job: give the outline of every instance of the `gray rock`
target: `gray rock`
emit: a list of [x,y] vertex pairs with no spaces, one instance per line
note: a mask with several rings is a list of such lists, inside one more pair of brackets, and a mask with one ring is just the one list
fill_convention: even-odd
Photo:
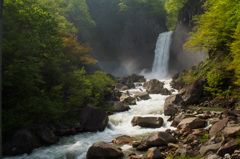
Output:
[[163,124],[163,118],[159,117],[145,117],[135,116],[132,120],[131,122],[133,126],[134,126],[138,125],[142,127],[153,128],[158,128],[162,126]]
[[114,108],[114,112],[121,112],[129,110],[131,108],[129,106],[120,101],[111,101],[107,102],[110,103],[108,104]]
[[174,143],[178,141],[173,137],[173,136],[166,132],[156,132],[158,133],[153,133],[148,136],[144,141],[146,143],[147,147],[156,147],[164,145],[167,145],[169,143]]
[[136,93],[134,96],[134,98],[140,98],[142,100],[146,100],[150,99],[150,97],[148,93],[149,92],[139,92],[140,93]]
[[221,147],[221,143],[217,143],[217,144],[208,145],[204,146],[201,146],[200,151],[199,151],[201,155],[206,155],[209,151],[216,152],[217,152],[217,150]]
[[192,129],[201,128],[205,127],[207,123],[205,120],[199,119],[196,117],[188,117],[190,118],[186,118],[181,121],[178,125],[177,128],[179,129],[183,128],[183,127]]
[[171,95],[165,99],[164,108],[164,114],[168,116],[175,115],[183,106],[182,107],[183,100],[181,96],[177,94],[175,95],[176,94],[172,95]]
[[194,115],[186,114],[180,114],[176,116],[173,121],[171,125],[171,126],[175,127],[179,126],[178,125],[183,119],[191,117],[196,117]]
[[235,137],[237,134],[238,133],[240,132],[240,125],[239,124],[237,125],[229,126],[225,127],[222,131],[222,134],[226,137]]
[[132,97],[127,94],[123,94],[120,98],[120,101],[127,105],[136,105],[136,99]]
[[165,83],[158,81],[160,80],[154,79],[150,79],[152,80],[148,81],[147,88],[147,92],[150,94],[156,94],[160,93],[163,88],[164,84]]
[[216,136],[217,134],[218,133],[226,126],[228,122],[228,118],[226,118],[224,119],[219,121],[213,125],[209,132],[210,136]]

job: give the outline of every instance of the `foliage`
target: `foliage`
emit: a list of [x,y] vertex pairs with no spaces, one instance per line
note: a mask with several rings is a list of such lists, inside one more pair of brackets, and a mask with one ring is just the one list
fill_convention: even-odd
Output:
[[201,143],[204,143],[210,139],[210,135],[208,134],[203,134],[205,135],[201,136],[198,137]]
[[167,12],[167,20],[166,24],[169,30],[173,30],[175,27],[178,19],[178,15],[180,10],[188,0],[166,0],[165,3],[165,8]]

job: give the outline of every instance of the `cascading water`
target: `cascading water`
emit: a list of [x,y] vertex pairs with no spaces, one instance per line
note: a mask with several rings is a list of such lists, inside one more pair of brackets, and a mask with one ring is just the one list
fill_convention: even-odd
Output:
[[[10,157],[5,157],[5,159],[67,159],[66,154],[73,154],[79,159],[86,159],[86,154],[89,147],[94,143],[98,141],[111,142],[115,138],[122,135],[127,135],[131,136],[135,138],[139,141],[144,139],[148,135],[153,132],[164,131],[169,128],[174,129],[170,127],[171,122],[167,122],[168,117],[165,117],[163,113],[163,108],[164,102],[167,96],[164,96],[160,94],[150,94],[151,99],[147,100],[137,101],[137,105],[130,106],[131,110],[124,112],[116,113],[110,116],[109,117],[109,123],[105,130],[101,132],[91,132],[81,133],[77,135],[65,137],[62,137],[58,143],[47,147],[42,147],[33,151],[30,155],[25,154],[20,156]],[[134,116],[156,116],[164,118],[164,125],[160,128],[142,128],[138,126],[132,126],[131,121]],[[125,154],[135,153],[140,156],[142,156],[142,152],[135,151],[130,145],[122,145],[121,148]],[[138,92],[145,91],[142,86],[138,86],[134,89],[128,90],[132,96]],[[164,83],[165,83],[164,88],[171,89],[169,84],[171,80],[165,80]]]
[[158,38],[157,41],[155,51],[155,55],[154,62],[152,68],[152,76],[154,76],[160,78],[166,78],[168,74],[168,67],[169,55],[171,40],[171,36],[173,32],[174,31],[170,31],[168,32],[160,33]]

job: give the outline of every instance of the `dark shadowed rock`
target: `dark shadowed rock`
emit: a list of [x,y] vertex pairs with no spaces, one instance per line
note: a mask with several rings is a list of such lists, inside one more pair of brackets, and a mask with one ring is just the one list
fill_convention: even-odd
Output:
[[115,147],[111,144],[101,141],[99,141],[95,143],[88,149],[87,155],[87,159],[111,159],[116,158],[116,159],[120,158],[124,156],[123,152],[119,149]]
[[131,76],[126,76],[119,78],[117,81],[117,83],[120,83],[128,87],[128,89],[135,88],[135,86]]
[[127,94],[124,94],[120,97],[120,101],[127,105],[136,105],[136,99]]
[[171,125],[171,126],[175,127],[179,126],[178,125],[183,119],[191,117],[196,117],[194,115],[186,114],[180,114],[176,116],[173,121]]
[[149,94],[156,94],[161,93],[162,88],[163,90],[164,83],[159,81],[160,80],[154,79],[152,79],[146,83],[149,83],[147,84],[147,88],[146,89]]
[[113,107],[115,112],[121,112],[129,110],[131,108],[129,106],[120,101],[109,101],[108,104]]
[[122,91],[129,89],[128,86],[124,85],[121,83],[116,83],[115,88],[116,89]]
[[216,136],[217,134],[218,133],[226,126],[228,122],[228,118],[226,118],[224,119],[219,121],[213,125],[209,132],[210,136]]
[[122,145],[127,144],[131,145],[133,142],[133,141],[137,140],[136,139],[127,135],[124,135],[120,136],[114,139],[112,142],[113,143],[117,145]]
[[173,137],[173,136],[166,132],[156,132],[158,133],[153,133],[148,136],[144,141],[146,143],[147,147],[156,147],[164,145],[167,145],[169,143],[174,143],[178,141]]
[[171,95],[165,99],[164,108],[164,114],[168,116],[174,115],[182,108],[183,100],[181,96],[177,94],[173,94],[175,95]]
[[234,140],[228,142],[220,148],[217,153],[217,155],[222,156],[222,157],[226,154],[228,153],[231,154],[236,150],[239,149],[239,144]]
[[148,149],[148,150],[146,154],[147,159],[164,159],[165,157],[161,154],[160,150],[156,147],[155,147]]
[[146,100],[150,99],[150,97],[148,93],[149,92],[139,92],[140,93],[136,93],[134,96],[134,98],[140,98],[142,100]]
[[43,125],[39,125],[37,129],[37,135],[43,144],[49,145],[54,144],[60,139],[56,136],[55,135],[49,128]]
[[153,128],[158,128],[162,126],[163,124],[163,118],[159,117],[145,117],[135,116],[132,120],[131,122],[133,126],[134,126],[138,125],[142,127]]
[[179,129],[183,128],[183,127],[192,129],[201,128],[205,127],[207,123],[205,120],[200,119],[196,117],[188,117],[190,118],[186,118],[181,121],[178,125],[177,128]]
[[109,120],[108,117],[107,113],[103,110],[99,108],[97,108],[88,104],[83,109],[82,107],[81,112],[79,118],[81,122],[83,130],[86,131],[103,131],[107,125]]
[[165,95],[171,95],[172,94],[171,91],[170,92],[167,88],[163,88],[160,93],[160,94]]
[[7,143],[3,145],[2,151],[3,155],[7,155],[11,156],[18,155],[25,153],[31,153],[33,149],[37,148],[41,146],[39,139],[33,134],[29,131],[24,129],[16,132]]
[[146,82],[146,80],[143,75],[132,74],[131,76],[134,83],[135,82]]

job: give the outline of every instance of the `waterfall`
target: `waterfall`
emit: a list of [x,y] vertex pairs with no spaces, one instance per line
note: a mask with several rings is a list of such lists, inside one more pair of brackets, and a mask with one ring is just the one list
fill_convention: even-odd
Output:
[[166,77],[168,74],[168,66],[169,56],[171,40],[171,36],[173,31],[169,31],[169,32],[160,33],[158,37],[156,45],[155,52],[154,62],[152,68],[152,74],[161,78],[166,78]]

